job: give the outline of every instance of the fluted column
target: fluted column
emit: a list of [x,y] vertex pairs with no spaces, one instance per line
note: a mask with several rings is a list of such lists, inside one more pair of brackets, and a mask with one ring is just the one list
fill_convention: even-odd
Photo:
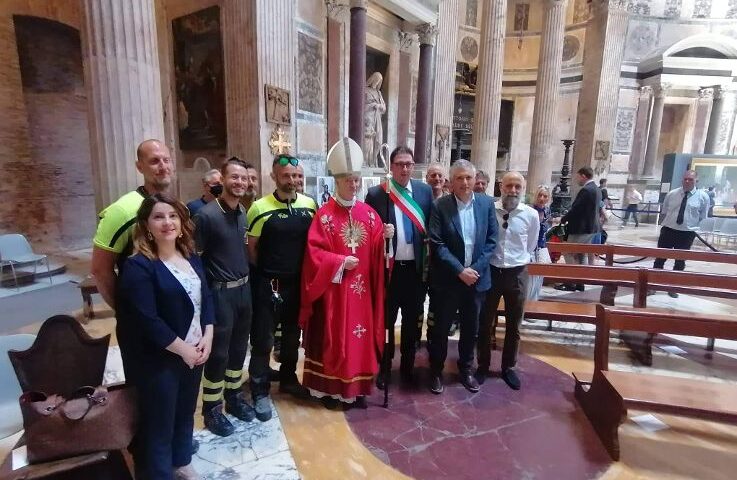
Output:
[[[439,4],[438,23],[438,36],[436,44],[435,81],[433,100],[433,119],[431,123],[432,154],[431,159],[450,165],[451,139],[455,93],[455,84],[451,81],[443,81],[447,79],[454,78],[456,69],[456,53],[458,32],[460,0],[445,0]],[[436,125],[448,126],[449,130],[447,143],[438,144]]]
[[583,167],[590,166],[595,168],[597,174],[601,174],[608,164],[604,162],[600,163],[595,160],[595,145],[597,141],[609,142],[612,146],[616,123],[621,65],[623,60],[625,43],[622,39],[626,36],[628,21],[626,4],[618,0],[593,0],[591,17],[587,25],[584,49],[583,75],[584,79],[579,96],[576,121],[576,147],[574,152],[573,171],[577,171]]
[[397,31],[400,52],[399,71],[398,107],[397,134],[397,145],[407,145],[410,122],[411,112],[412,82],[411,63],[411,50],[415,42],[416,35],[409,32]]
[[557,140],[554,135],[556,126],[557,110],[559,95],[559,86],[562,63],[562,54],[566,7],[567,0],[543,0],[544,15],[537,76],[527,184],[529,192],[540,184],[550,184],[554,162],[559,157],[551,151],[554,140],[557,148]]
[[648,136],[645,159],[644,160],[642,177],[653,178],[654,170],[658,155],[658,151],[665,99],[669,85],[663,84],[656,90],[651,119],[648,131]]
[[[481,27],[481,40],[476,93],[471,159],[477,168],[486,172],[493,178],[495,177],[497,152],[499,136],[499,124],[502,90],[502,78],[503,72],[507,1],[503,0],[485,2],[483,5]],[[558,68],[560,72],[560,61]]]
[[365,102],[366,64],[366,18],[367,0],[351,0],[350,41],[349,103],[349,120],[348,135],[361,146],[364,140],[363,125]]
[[691,153],[704,153],[705,145],[713,99],[713,88],[700,88],[698,92],[698,99],[696,105],[696,112],[694,122],[694,131],[691,149]]
[[149,138],[164,139],[163,111],[156,29],[154,0],[130,0],[123,8],[117,0],[83,0],[85,20],[82,30],[83,48],[83,60],[88,94],[90,140],[96,205],[99,209],[133,189],[141,182],[135,166],[137,144]]
[[734,118],[734,93],[729,89],[723,86],[717,86],[714,90],[714,100],[708,128],[704,153],[711,154],[727,154],[731,139],[731,134]]
[[639,90],[639,99],[635,124],[632,149],[629,164],[629,175],[630,179],[639,179],[641,175],[643,168],[648,136],[648,129],[650,121],[652,99],[652,87],[648,86],[642,86]]
[[343,36],[342,32],[344,15],[348,7],[337,0],[326,0],[327,24],[327,72],[326,76],[327,90],[327,132],[328,148],[338,141],[341,137],[342,127],[342,114],[341,101],[344,91],[341,80],[341,67],[343,60],[342,50]]
[[418,72],[417,103],[416,107],[415,136],[415,162],[420,163],[427,163],[428,139],[430,126],[431,112],[432,67],[433,59],[433,51],[437,35],[437,27],[433,24],[423,24],[418,27],[418,31],[420,47],[420,54]]

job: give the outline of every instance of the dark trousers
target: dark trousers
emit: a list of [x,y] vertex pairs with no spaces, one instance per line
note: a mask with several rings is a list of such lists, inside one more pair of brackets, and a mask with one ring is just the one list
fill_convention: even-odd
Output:
[[[657,245],[658,248],[664,248],[690,250],[695,238],[695,232],[691,231],[682,231],[663,226],[661,229]],[[675,260],[674,266],[673,270],[681,271],[685,269],[685,260]],[[654,262],[653,268],[659,269],[663,269],[666,259],[657,258]]]
[[275,307],[272,297],[271,278],[261,278],[254,286],[255,291],[254,320],[251,335],[252,352],[249,367],[250,387],[254,399],[268,395],[270,387],[269,370],[269,359],[274,343],[276,323],[281,323],[282,334],[281,338],[280,369],[280,382],[287,383],[297,381],[296,372],[300,334],[298,323],[300,300],[300,288],[299,277],[292,279],[282,279],[278,281],[278,291],[284,301]]
[[194,422],[194,416],[202,371],[202,365],[191,369],[176,355],[165,352],[158,358],[141,366],[142,370],[136,378],[139,406],[139,423],[133,450],[137,476],[143,480],[165,480],[174,479],[173,470],[178,467],[189,465],[192,457],[192,438]]
[[524,315],[524,307],[527,296],[528,271],[526,266],[507,268],[498,268],[491,265],[492,281],[493,288],[487,294],[485,304],[480,317],[479,337],[477,346],[479,368],[489,369],[491,358],[491,339],[495,332],[498,319],[497,313],[500,300],[503,297],[505,304],[505,335],[501,366],[502,370],[516,366],[520,338],[519,327]]
[[638,204],[629,204],[626,209],[623,220],[623,224],[627,225],[626,224],[631,215],[635,223],[635,226],[639,226],[638,215]]
[[424,296],[425,286],[422,280],[421,274],[417,273],[415,261],[395,261],[392,272],[386,300],[385,325],[389,327],[391,335],[389,347],[385,353],[389,358],[393,358],[395,349],[394,328],[400,308],[402,315],[402,322],[400,334],[401,370],[407,372],[411,371],[414,365],[416,342],[421,337],[421,329],[418,329],[418,319],[422,312],[422,300]]
[[230,289],[220,288],[213,288],[212,293],[215,310],[215,322],[212,350],[204,369],[203,390],[203,413],[222,403],[223,389],[226,400],[240,392],[242,384],[243,366],[246,356],[252,316],[252,300],[250,283]]
[[451,324],[456,317],[456,312],[460,312],[460,337],[458,347],[459,352],[458,367],[460,373],[467,373],[472,369],[474,357],[474,349],[477,342],[480,312],[485,293],[476,291],[475,286],[467,286],[463,284],[441,290],[435,289],[433,295],[442,295],[442,301],[438,301],[435,313],[435,324],[432,330],[432,339],[429,345],[430,365],[433,375],[441,375],[447,355],[448,341],[448,333]]

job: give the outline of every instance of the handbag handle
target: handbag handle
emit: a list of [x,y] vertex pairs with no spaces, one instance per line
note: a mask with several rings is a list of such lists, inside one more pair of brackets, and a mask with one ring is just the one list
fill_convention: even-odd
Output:
[[[60,413],[67,419],[73,421],[79,421],[85,418],[86,416],[94,406],[105,406],[107,403],[107,388],[101,386],[96,388],[89,386],[79,388],[73,395],[72,398],[66,400],[60,404]],[[79,411],[67,408],[73,400],[79,400],[82,395],[87,401],[86,408]]]

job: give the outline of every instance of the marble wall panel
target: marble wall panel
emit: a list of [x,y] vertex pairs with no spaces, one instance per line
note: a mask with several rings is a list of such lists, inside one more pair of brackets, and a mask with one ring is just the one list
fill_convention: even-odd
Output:
[[630,155],[626,154],[616,154],[612,154],[610,169],[610,172],[626,172],[628,169]]
[[325,146],[325,128],[323,124],[299,120],[297,124],[297,150],[300,154],[307,153],[319,154],[324,152]]
[[465,20],[464,24],[468,26],[475,27],[480,27],[478,20],[478,16],[480,8],[479,0],[466,0],[465,16]]
[[665,6],[663,14],[665,17],[676,18],[680,17],[681,14],[682,0],[665,0]]
[[575,0],[574,6],[573,23],[579,23],[584,22],[589,19],[590,11],[590,2],[587,0]]
[[631,151],[632,137],[635,120],[636,109],[632,108],[619,108],[617,111],[616,123],[614,135],[613,151],[620,152],[627,152]]
[[316,29],[322,30],[326,20],[325,0],[297,0],[297,15],[300,20],[309,24]]
[[732,19],[737,19],[737,0],[728,0],[727,11],[725,15],[725,18]]
[[657,22],[651,22],[635,20],[631,20],[629,24],[626,41],[625,52],[625,60],[639,60],[658,47],[659,27]]
[[514,31],[524,31],[528,30],[529,22],[530,3],[515,3],[514,24]]
[[712,0],[695,0],[693,8],[693,18],[710,18],[711,14],[712,4]]
[[323,115],[323,54],[322,41],[312,37],[302,32],[298,32],[298,79],[299,96],[298,109],[320,115]]

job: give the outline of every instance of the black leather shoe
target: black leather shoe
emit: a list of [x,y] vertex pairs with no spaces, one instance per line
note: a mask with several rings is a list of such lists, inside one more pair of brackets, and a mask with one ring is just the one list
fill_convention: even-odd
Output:
[[195,455],[198,451],[200,446],[199,442],[195,439],[193,437],[192,442],[192,455]]
[[477,393],[480,389],[478,381],[474,377],[470,372],[460,374],[461,383],[469,392],[473,393]]
[[376,387],[380,390],[384,390],[386,387],[386,375],[382,372],[384,371],[380,371],[377,375],[376,380]]
[[335,398],[329,397],[325,396],[327,397],[322,397],[320,400],[321,402],[327,409],[332,410],[336,410],[340,408],[341,408],[341,402]]
[[359,397],[358,395],[353,405],[354,408],[362,409],[366,409],[368,408],[368,404],[365,396],[361,395]]
[[279,388],[279,392],[288,394],[298,399],[309,399],[311,396],[309,390],[296,381],[287,383],[281,382]]
[[245,401],[244,394],[241,392],[230,398],[225,398],[225,411],[242,421],[247,422],[251,422],[256,417],[256,413],[253,407]]
[[585,291],[585,285],[583,284],[576,284],[575,286],[575,290],[580,291]]
[[521,387],[521,382],[519,378],[513,369],[506,369],[502,371],[502,378],[507,385],[514,390],[519,390]]
[[205,427],[211,432],[216,435],[224,437],[232,435],[235,429],[232,424],[222,412],[222,405],[218,405],[203,414],[204,422]]
[[429,387],[430,391],[434,394],[443,394],[444,388],[442,381],[441,376],[437,375],[433,375],[431,378]]
[[474,375],[474,376],[478,383],[480,385],[485,384],[484,383],[486,379],[489,375],[489,369],[486,367],[479,367],[476,371]]

